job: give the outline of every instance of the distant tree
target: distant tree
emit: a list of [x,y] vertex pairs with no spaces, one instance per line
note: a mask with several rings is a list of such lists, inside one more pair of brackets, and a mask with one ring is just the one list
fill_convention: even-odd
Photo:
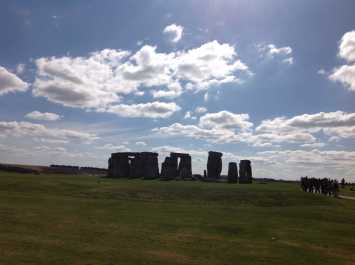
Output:
[[345,183],[346,185],[345,181],[344,177],[343,179],[342,177],[341,183],[341,187],[344,188],[345,188]]

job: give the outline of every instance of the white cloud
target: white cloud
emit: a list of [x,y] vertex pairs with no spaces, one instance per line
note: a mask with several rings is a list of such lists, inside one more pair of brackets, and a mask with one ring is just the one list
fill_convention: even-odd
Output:
[[257,155],[265,155],[275,162],[279,161],[287,162],[288,164],[313,165],[335,166],[336,165],[342,166],[346,165],[348,166],[352,165],[355,158],[355,151],[345,151],[323,150],[322,151],[314,149],[310,151],[302,150],[290,150],[270,151],[258,152]]
[[338,141],[344,139],[355,139],[355,126],[351,126],[347,127],[343,127],[331,128],[326,128],[323,130],[326,135],[330,136],[330,141]]
[[310,147],[311,145],[319,147],[326,145],[318,140],[319,136],[318,133],[323,132],[324,136],[328,136],[328,141],[334,141],[354,138],[355,126],[355,113],[348,113],[340,111],[326,113],[322,112],[314,114],[304,114],[290,118],[282,117],[277,117],[273,119],[263,120],[255,129],[247,114],[237,114],[226,111],[222,111],[217,113],[208,113],[201,117],[197,125],[184,125],[180,123],[175,123],[169,126],[154,129],[154,131],[165,135],[184,136],[196,139],[202,139],[214,143],[223,143],[244,142],[259,147],[264,147],[277,146],[282,143],[288,143],[301,144],[305,147]]
[[4,67],[0,66],[0,96],[11,92],[23,92],[27,90],[29,86],[29,85],[14,74],[10,72],[6,69]]
[[195,113],[200,114],[206,113],[207,112],[207,108],[203,107],[196,107],[195,109]]
[[167,35],[170,41],[176,43],[180,41],[182,37],[183,33],[184,27],[179,25],[173,24],[166,26],[163,31],[163,33]]
[[[126,117],[168,117],[172,114],[170,110],[178,111],[179,107],[170,103],[151,102],[145,103],[125,104],[127,95],[143,96],[144,90],[150,90],[154,98],[175,98],[188,91],[196,92],[201,90],[205,90],[212,86],[217,86],[227,83],[236,83],[240,82],[239,73],[250,73],[247,66],[239,60],[234,47],[228,44],[220,44],[217,40],[204,44],[197,48],[170,53],[158,53],[156,47],[146,45],[142,47],[134,54],[128,51],[106,49],[92,53],[85,57],[72,57],[66,56],[62,57],[40,58],[36,60],[37,72],[34,84],[33,95],[47,98],[49,101],[66,106],[104,112],[114,112]],[[126,114],[128,109],[140,111],[141,108],[169,109],[166,114],[150,115]]]
[[130,150],[127,146],[122,144],[123,145],[116,145],[109,143],[107,144],[105,144],[101,146],[97,146],[96,149],[108,151],[113,152],[129,152]]
[[326,71],[324,69],[320,69],[316,72],[321,75],[325,75],[326,73]]
[[196,107],[194,111],[187,111],[185,114],[184,119],[191,119],[196,120],[198,115],[200,115],[207,112],[207,109],[204,107]]
[[136,118],[140,117],[151,118],[167,118],[171,116],[175,112],[180,110],[181,108],[173,102],[168,103],[155,101],[157,102],[142,103],[138,104],[130,104],[132,105],[123,104],[115,105],[111,106],[104,111],[116,114],[123,117],[127,117]]
[[20,63],[20,65],[19,63],[16,67],[16,73],[19,74],[23,74],[25,70],[26,67],[25,64]]
[[339,57],[342,58],[349,63],[336,68],[329,74],[328,78],[333,81],[339,82],[349,90],[351,91],[355,91],[355,64],[349,64],[355,62],[355,31],[351,31],[344,34],[340,42],[339,49]]
[[342,65],[341,67],[335,68],[331,74],[329,75],[329,79],[333,81],[337,81],[341,83],[347,88],[351,91],[355,91],[355,64],[351,65]]
[[266,160],[268,164],[264,164],[262,171],[267,171],[262,175],[267,175],[297,179],[304,175],[319,177],[323,177],[340,178],[354,175],[355,171],[354,165],[355,151],[318,150],[317,148],[312,150],[287,150],[271,151],[259,152],[254,156]]
[[293,63],[293,58],[291,57],[285,59],[283,59],[282,62],[288,64],[292,65]]
[[315,129],[331,127],[336,127],[351,126],[355,125],[355,113],[348,113],[341,111],[337,111],[335,112],[323,112],[312,114],[305,114],[296,116],[289,119],[285,117],[278,117],[271,120],[265,120],[255,129],[258,131],[268,131],[273,130],[276,128],[280,131],[289,131],[293,128],[308,128],[310,129],[315,128]]
[[247,114],[236,114],[226,111],[219,111],[221,112],[213,113],[208,113],[202,116],[199,121],[199,125],[201,128],[210,129],[232,129],[240,131],[248,131],[253,125],[254,124],[249,121],[249,115]]
[[327,145],[324,143],[319,142],[317,143],[309,143],[301,145],[303,147],[315,149],[313,148],[321,148]]
[[200,117],[198,125],[184,125],[179,123],[175,123],[171,125],[166,127],[162,127],[153,129],[153,131],[157,132],[163,135],[184,136],[190,137],[196,139],[201,139],[216,143],[241,142],[245,138],[250,136],[248,131],[252,124],[252,123],[248,121],[249,117],[247,114],[236,114],[226,111],[222,111],[217,113],[208,113]]
[[141,147],[146,146],[147,146],[146,142],[142,141],[138,141],[134,144],[138,146],[143,146]]
[[22,122],[12,121],[10,122],[0,121],[0,136],[15,137],[22,137],[50,139],[59,140],[77,141],[84,142],[90,142],[99,138],[93,133],[82,132],[74,130],[54,128],[50,128],[45,126],[41,124],[32,123],[28,122]]
[[270,44],[266,47],[268,47],[268,53],[273,56],[276,55],[290,55],[292,52],[292,48],[288,46],[278,48],[274,45],[272,44]]
[[190,89],[201,90],[205,90],[211,86],[217,86],[224,83],[231,83],[239,81],[238,77],[233,73],[238,72],[244,72],[249,73],[248,68],[246,65],[236,58],[237,54],[234,47],[228,44],[221,44],[217,41],[213,41],[202,45],[198,48],[189,50],[189,51],[179,54],[176,59],[176,74],[178,78],[191,82],[188,87]]
[[[350,138],[351,132],[349,133],[355,125],[355,113],[348,113],[340,111],[329,112],[328,113],[322,112],[314,114],[304,114],[288,119],[285,117],[278,117],[271,120],[265,120],[256,128],[256,132],[260,134],[267,134],[272,135],[279,139],[282,136],[294,136],[306,140],[308,137],[308,142],[311,143],[315,141],[315,137],[314,134],[321,131],[331,137],[339,137],[336,139],[341,139]],[[328,139],[332,141],[332,138]]]
[[290,46],[278,47],[276,45],[272,44],[260,44],[256,46],[260,54],[269,58],[279,58],[281,59],[283,63],[289,64],[293,64],[293,60],[292,53],[293,51],[291,47]]
[[196,116],[192,116],[195,114],[191,111],[187,111],[184,116],[184,119],[190,119],[195,120],[198,118]]
[[167,90],[153,90],[152,93],[154,98],[175,98],[179,97],[182,93],[183,89],[180,84],[181,83],[176,82],[174,83],[168,84],[167,88],[169,89]]
[[37,74],[34,84],[33,95],[45,97],[50,101],[70,107],[85,108],[98,108],[103,107],[118,101],[120,98],[117,93],[126,94],[135,90],[135,87],[120,82],[119,78],[114,72],[118,65],[120,65],[122,59],[129,55],[127,51],[113,50],[106,49],[99,52],[91,53],[89,57],[64,57],[58,58],[54,57],[48,58],[41,58],[36,60]]
[[44,112],[44,113],[37,111],[32,111],[34,112],[27,113],[25,116],[26,118],[35,120],[50,121],[56,121],[61,119],[62,117],[59,115],[55,113]]
[[[222,159],[223,163],[222,167],[225,174],[226,173],[228,162],[233,161],[237,162],[243,159],[251,159],[253,168],[253,175],[256,177],[268,177],[279,178],[298,179],[302,176],[309,175],[319,177],[336,177],[340,178],[349,175],[353,175],[355,171],[354,165],[355,151],[344,151],[309,149],[305,150],[279,150],[258,152],[252,156],[243,154],[236,154],[224,151]],[[193,163],[193,172],[201,174],[206,167],[208,152],[205,150],[193,148],[184,148],[167,145],[154,147],[152,150],[159,153],[161,159],[173,152],[189,153],[192,157]]]
[[339,56],[344,59],[348,62],[352,62],[355,61],[355,30],[354,30],[344,34],[340,42],[339,49]]

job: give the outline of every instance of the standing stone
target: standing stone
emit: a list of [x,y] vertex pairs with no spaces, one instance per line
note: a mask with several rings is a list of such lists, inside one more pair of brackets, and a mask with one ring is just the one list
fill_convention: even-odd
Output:
[[222,169],[222,160],[221,158],[223,154],[219,152],[209,151],[207,166],[207,178],[212,179],[219,179]]
[[251,161],[249,160],[241,160],[239,164],[239,183],[243,184],[244,183],[252,183],[252,174]]
[[111,156],[108,160],[108,177],[113,177],[109,174],[111,174],[112,167],[111,162]]
[[237,163],[235,162],[230,162],[228,166],[228,182],[233,183],[237,183],[238,179],[238,172]]
[[144,167],[143,169],[144,161],[142,156],[140,153],[136,153],[134,157],[131,158],[130,163],[130,178],[142,178],[144,174]]
[[110,173],[109,171],[109,176],[116,178],[118,178],[129,177],[130,169],[130,167],[128,155],[127,153],[113,153],[111,156],[111,158],[109,163]]
[[169,157],[166,157],[164,162],[162,164],[161,178],[165,180],[175,179],[179,178],[180,179],[191,179],[192,177],[191,157],[189,154],[181,153],[176,153],[172,152]]
[[171,180],[176,178],[177,176],[177,159],[176,157],[172,157],[168,156],[170,157],[166,157],[164,162],[162,163],[161,178],[164,180]]
[[140,159],[144,162],[142,164],[143,174],[143,178],[146,179],[154,179],[159,177],[158,157],[158,155],[157,153],[147,152],[142,152],[141,155],[142,158]]
[[189,154],[181,153],[171,153],[170,155],[171,157],[175,157],[180,159],[177,170],[177,177],[181,179],[191,179],[192,177],[191,157]]
[[134,152],[120,152],[111,154],[111,157],[108,162],[109,172],[108,176],[118,178],[124,177],[135,178],[142,178],[151,179],[158,178],[159,174],[158,159],[158,154],[150,152],[140,152],[142,153]]

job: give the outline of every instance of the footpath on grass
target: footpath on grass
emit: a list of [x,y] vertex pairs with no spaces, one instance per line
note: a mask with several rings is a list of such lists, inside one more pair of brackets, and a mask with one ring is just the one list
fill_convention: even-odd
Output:
[[339,198],[344,199],[355,200],[355,197],[340,195],[338,195]]

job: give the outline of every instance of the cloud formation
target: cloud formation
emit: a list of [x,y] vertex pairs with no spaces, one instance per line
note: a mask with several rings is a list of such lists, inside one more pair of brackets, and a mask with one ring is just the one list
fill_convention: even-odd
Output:
[[339,56],[348,62],[354,62],[355,60],[355,30],[354,30],[344,34],[340,42],[339,51]]
[[0,67],[0,96],[11,92],[22,92],[26,91],[29,87],[29,84],[20,79],[19,77],[14,74],[10,72],[5,68],[1,66]]
[[344,34],[340,42],[338,56],[343,59],[347,62],[347,64],[337,67],[329,74],[328,78],[333,81],[339,82],[349,90],[351,91],[355,91],[355,35],[355,31],[351,31]]
[[85,142],[91,142],[99,138],[95,134],[73,130],[66,129],[52,128],[39,124],[29,122],[25,122],[9,121],[11,122],[0,121],[0,136],[15,137],[25,137],[45,139],[60,140],[74,141]]
[[171,116],[176,111],[180,110],[180,107],[176,103],[172,102],[168,103],[162,102],[151,102],[147,103],[144,103],[127,105],[125,104],[113,105],[106,109],[106,112],[113,113],[118,115],[122,117],[136,118],[140,117],[147,118],[166,118]]
[[333,81],[336,81],[342,83],[347,89],[351,91],[355,91],[355,64],[351,65],[343,65],[339,67],[334,69],[332,73],[329,75],[329,79]]
[[278,47],[274,44],[260,44],[256,46],[258,50],[261,55],[267,58],[278,58],[284,63],[289,64],[293,64],[293,59],[292,54],[293,50],[290,46]]
[[61,119],[62,117],[59,115],[55,113],[43,112],[45,113],[38,111],[32,111],[34,112],[27,113],[25,116],[26,118],[34,120],[47,121],[56,121]]
[[176,104],[156,101],[132,104],[125,103],[127,95],[143,96],[145,90],[150,90],[153,98],[165,98],[170,99],[178,97],[183,93],[187,91],[195,92],[226,83],[236,83],[240,81],[238,73],[249,73],[248,67],[237,58],[237,54],[234,47],[228,44],[221,44],[217,41],[213,41],[204,44],[197,48],[170,53],[157,53],[157,47],[146,45],[133,54],[129,51],[107,49],[91,53],[86,57],[71,57],[67,56],[61,57],[40,58],[36,60],[37,72],[33,92],[34,96],[47,98],[49,101],[69,107],[114,113],[127,117],[167,118],[180,109]]
[[[310,175],[322,177],[335,177],[342,178],[344,175],[349,176],[354,174],[353,162],[355,158],[355,151],[349,151],[320,150],[316,148],[311,149],[307,148],[307,150],[302,150],[298,149],[292,150],[277,150],[256,152],[253,156],[227,152],[223,152],[223,171],[226,173],[228,162],[233,161],[239,161],[243,159],[248,159],[252,161],[253,165],[253,175],[260,177],[286,178],[298,179],[303,175]],[[155,147],[152,150],[159,153],[161,157],[165,157],[172,151],[192,154],[193,163],[193,172],[200,173],[205,169],[208,154],[206,150],[176,147],[174,146],[164,145]],[[326,169],[326,174],[323,173]]]
[[336,141],[355,138],[355,113],[348,113],[340,111],[324,113],[306,114],[295,116],[291,118],[283,117],[278,117],[271,119],[263,120],[255,129],[253,123],[251,122],[248,114],[237,114],[226,111],[222,111],[215,113],[208,113],[200,117],[198,124],[194,125],[190,124],[186,125],[179,123],[175,123],[165,127],[155,128],[154,131],[164,135],[182,136],[205,140],[214,143],[235,143],[242,142],[261,147],[275,146],[286,143],[301,144],[305,147],[316,146],[320,147],[326,145],[320,142],[319,133],[323,133],[324,137],[328,137],[328,141]]
[[180,41],[182,37],[183,33],[184,27],[179,25],[174,24],[170,24],[164,28],[163,33],[168,36],[169,40],[174,43],[176,43]]

